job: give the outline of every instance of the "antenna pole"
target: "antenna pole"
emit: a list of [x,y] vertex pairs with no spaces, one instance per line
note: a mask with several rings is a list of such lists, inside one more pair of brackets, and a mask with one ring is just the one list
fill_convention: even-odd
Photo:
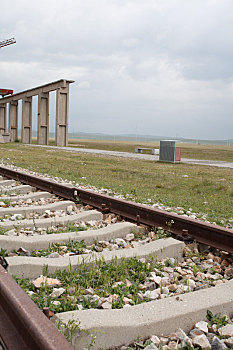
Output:
[[0,48],[4,47],[5,46],[12,45],[10,44],[15,44],[16,42],[15,38],[11,38],[0,42]]

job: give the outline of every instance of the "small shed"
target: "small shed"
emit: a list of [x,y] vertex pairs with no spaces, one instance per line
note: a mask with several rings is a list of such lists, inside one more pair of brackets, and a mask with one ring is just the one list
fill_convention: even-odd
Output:
[[180,147],[176,147],[176,140],[162,140],[161,139],[160,144],[159,161],[168,162],[173,162],[173,163],[182,161],[181,160],[181,151]]

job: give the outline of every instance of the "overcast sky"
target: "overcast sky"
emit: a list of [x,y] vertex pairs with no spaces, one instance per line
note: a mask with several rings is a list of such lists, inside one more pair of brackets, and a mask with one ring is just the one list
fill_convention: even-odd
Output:
[[[76,81],[70,87],[70,122],[69,131],[162,135],[195,138],[224,139],[233,138],[233,0],[227,0],[61,0],[24,0],[11,2],[1,1],[0,32],[0,41],[15,36],[17,44],[0,49],[0,88],[12,88],[16,92],[61,79],[71,79]],[[54,108],[54,95],[51,101],[51,128],[53,127],[55,115]],[[35,101],[34,114],[34,124],[36,127],[36,105]]]

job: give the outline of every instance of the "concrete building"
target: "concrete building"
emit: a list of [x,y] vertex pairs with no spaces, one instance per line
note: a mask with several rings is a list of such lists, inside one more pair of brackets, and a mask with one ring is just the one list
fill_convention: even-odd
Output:
[[22,134],[21,141],[28,144],[32,143],[32,96],[38,96],[38,118],[37,123],[38,127],[37,134],[37,144],[48,145],[49,141],[49,93],[52,91],[56,91],[56,117],[55,140],[56,146],[67,146],[68,142],[68,125],[69,103],[69,85],[75,81],[62,79],[62,80],[57,81],[18,93],[0,99],[0,136],[7,132],[7,104],[9,105],[8,109],[9,125],[8,131],[10,135],[10,141],[13,142],[18,138],[18,101],[22,99]]

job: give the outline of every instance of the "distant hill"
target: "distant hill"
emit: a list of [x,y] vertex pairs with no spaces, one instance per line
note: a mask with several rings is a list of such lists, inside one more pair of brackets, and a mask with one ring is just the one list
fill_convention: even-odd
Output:
[[[197,139],[191,139],[179,137],[179,138],[168,136],[143,135],[135,134],[115,134],[93,133],[77,132],[69,133],[68,136],[69,139],[89,139],[96,140],[123,141],[146,142],[157,142],[161,140],[171,140],[169,139],[175,140],[186,143],[214,144],[219,145],[233,145],[233,139],[225,140],[219,140]],[[52,132],[48,135],[52,138],[55,138],[55,133]],[[33,137],[36,137],[37,135],[36,131],[33,131]]]
[[175,140],[186,143],[193,143],[198,144],[196,143],[205,144],[222,144],[227,145],[225,144],[233,145],[233,139],[227,140],[213,140],[195,139],[191,139],[179,137],[179,138],[168,136],[161,136],[147,135],[125,134],[116,134],[116,135],[100,133],[84,133],[80,132],[78,133],[69,133],[68,137],[71,138],[83,139],[104,140],[109,140],[114,141],[112,140],[121,141],[125,141],[148,142],[154,142],[162,140],[168,140],[170,139]]

